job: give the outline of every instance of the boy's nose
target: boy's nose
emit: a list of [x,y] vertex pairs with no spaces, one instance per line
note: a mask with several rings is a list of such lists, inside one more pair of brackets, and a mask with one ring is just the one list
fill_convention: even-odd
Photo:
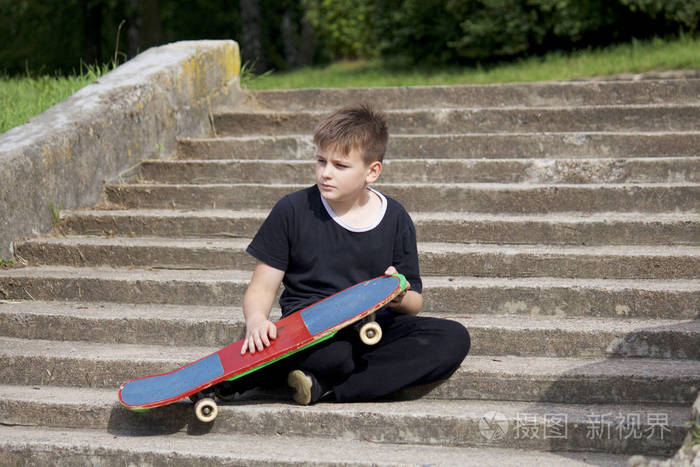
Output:
[[330,164],[325,164],[325,165],[322,169],[321,174],[323,178],[330,178],[330,176],[332,172],[332,165]]

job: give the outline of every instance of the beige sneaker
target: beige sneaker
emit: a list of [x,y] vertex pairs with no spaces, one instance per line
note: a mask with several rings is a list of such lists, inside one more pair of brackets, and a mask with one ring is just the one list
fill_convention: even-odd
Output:
[[294,370],[289,373],[287,381],[288,385],[294,390],[294,400],[301,405],[309,405],[318,401],[323,396],[323,390],[320,384],[314,376],[301,370]]

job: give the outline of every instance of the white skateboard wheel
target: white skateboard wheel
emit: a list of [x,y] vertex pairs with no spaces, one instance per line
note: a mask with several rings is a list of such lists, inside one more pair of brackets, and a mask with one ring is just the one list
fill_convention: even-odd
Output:
[[198,420],[202,422],[207,423],[211,422],[215,419],[218,414],[218,407],[215,401],[211,398],[207,397],[199,400],[195,403],[195,414]]
[[380,325],[376,322],[372,321],[364,324],[360,330],[360,338],[363,343],[367,345],[374,345],[378,343],[381,339],[382,335],[382,331]]

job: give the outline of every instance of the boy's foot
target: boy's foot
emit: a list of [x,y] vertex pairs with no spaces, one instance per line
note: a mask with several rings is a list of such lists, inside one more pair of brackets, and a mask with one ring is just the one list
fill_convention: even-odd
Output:
[[289,373],[287,383],[294,391],[294,400],[301,405],[309,405],[315,403],[327,394],[321,384],[312,374],[299,370],[294,370]]

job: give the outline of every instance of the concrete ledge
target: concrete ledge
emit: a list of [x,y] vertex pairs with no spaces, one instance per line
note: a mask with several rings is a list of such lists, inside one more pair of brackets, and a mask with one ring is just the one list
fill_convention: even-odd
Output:
[[240,57],[238,43],[229,40],[180,42],[150,49],[33,119],[29,123],[13,129],[0,136],[0,257],[7,257],[12,254],[11,242],[20,237],[48,231],[53,226],[49,204],[63,205],[64,209],[93,205],[99,200],[104,182],[116,180],[120,172],[144,159],[161,157],[174,153],[177,135],[207,136],[212,133],[209,121],[210,109],[218,105],[235,105],[242,95],[239,85]]

